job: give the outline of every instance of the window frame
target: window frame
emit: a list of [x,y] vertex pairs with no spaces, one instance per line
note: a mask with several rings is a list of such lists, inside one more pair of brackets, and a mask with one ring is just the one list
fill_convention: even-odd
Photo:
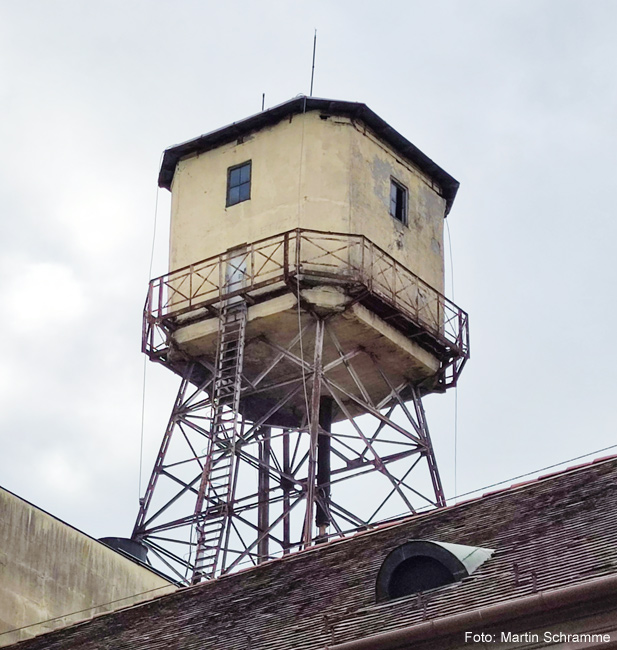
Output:
[[[239,164],[229,167],[227,171],[226,203],[226,208],[243,202],[251,199],[252,179],[252,160],[248,160]],[[234,185],[231,184],[231,177],[233,172],[245,167],[248,167],[248,180]],[[231,189],[239,188],[248,184],[248,195],[244,198],[240,198],[237,200],[232,202],[230,199]]]
[[[409,192],[407,187],[394,177],[391,177],[389,204],[389,213],[392,218],[404,225],[408,225],[408,200]],[[393,190],[396,190],[396,200],[393,202]],[[402,202],[402,206],[399,208],[401,202]]]

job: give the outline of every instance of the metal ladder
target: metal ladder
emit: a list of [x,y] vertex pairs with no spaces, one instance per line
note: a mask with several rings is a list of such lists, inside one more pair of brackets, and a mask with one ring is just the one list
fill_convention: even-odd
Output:
[[211,433],[195,511],[197,541],[192,583],[196,584],[204,578],[209,579],[215,576],[232,499],[233,467],[235,456],[235,444],[238,432],[239,408],[247,315],[247,306],[244,300],[225,305],[221,310],[218,342],[211,399],[213,411]]

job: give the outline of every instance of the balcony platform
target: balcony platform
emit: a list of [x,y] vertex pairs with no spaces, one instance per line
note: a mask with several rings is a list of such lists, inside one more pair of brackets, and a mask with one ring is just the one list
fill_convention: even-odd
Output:
[[[366,390],[375,405],[387,398],[392,386],[413,383],[424,393],[444,391],[455,384],[469,355],[467,314],[363,236],[302,230],[295,230],[243,246],[152,280],[144,313],[143,349],[148,356],[182,375],[189,360],[200,359],[205,374],[193,377],[196,384],[204,381],[215,359],[221,305],[240,299],[249,304],[244,366],[243,412],[250,420],[261,416],[279,397],[283,387],[302,381],[302,359],[313,359],[312,319],[327,318],[331,335],[324,343],[323,365],[333,364],[329,375],[347,396],[350,414],[357,415],[353,397]],[[295,427],[304,411],[304,391],[299,391],[283,408],[276,424]],[[347,367],[339,360],[347,354],[359,381],[352,381]],[[266,381],[259,376],[270,367]],[[346,414],[339,412],[336,419],[344,419]],[[374,369],[376,360],[382,372]]]

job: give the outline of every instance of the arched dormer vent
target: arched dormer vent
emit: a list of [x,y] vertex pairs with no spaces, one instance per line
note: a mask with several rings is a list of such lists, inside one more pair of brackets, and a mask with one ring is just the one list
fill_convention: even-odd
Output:
[[378,574],[376,586],[376,600],[380,602],[418,593],[455,583],[470,575],[495,552],[491,549],[423,540],[413,540],[402,545],[390,552],[384,561]]

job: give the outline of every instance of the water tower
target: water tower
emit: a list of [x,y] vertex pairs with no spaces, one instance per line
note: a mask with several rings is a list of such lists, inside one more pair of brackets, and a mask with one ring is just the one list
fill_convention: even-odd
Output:
[[179,581],[194,583],[367,527],[390,517],[446,504],[421,401],[422,396],[454,386],[469,354],[467,314],[444,297],[443,224],[459,184],[364,104],[300,97],[165,151],[158,184],[172,192],[169,273],[151,281],[144,315],[143,352],[181,377],[180,387],[132,536],[144,544]]

